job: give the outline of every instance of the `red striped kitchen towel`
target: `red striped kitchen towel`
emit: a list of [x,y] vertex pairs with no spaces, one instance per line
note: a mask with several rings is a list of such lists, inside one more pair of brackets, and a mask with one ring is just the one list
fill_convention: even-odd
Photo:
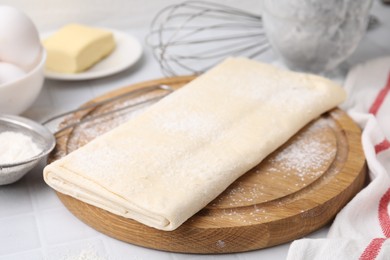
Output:
[[348,95],[348,100],[341,106],[363,128],[362,139],[363,146],[369,169],[369,177],[370,183],[347,204],[336,217],[330,228],[327,238],[321,239],[302,239],[294,241],[291,245],[288,254],[287,260],[305,259],[309,260],[318,259],[352,259],[371,260],[390,259],[390,123],[390,57],[385,57],[364,63],[353,68],[348,74],[344,85]]

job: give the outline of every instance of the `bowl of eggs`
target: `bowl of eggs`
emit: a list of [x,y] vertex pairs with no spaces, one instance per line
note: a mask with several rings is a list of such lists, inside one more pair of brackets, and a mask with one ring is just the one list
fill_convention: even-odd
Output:
[[9,6],[0,5],[0,113],[17,115],[22,113],[34,103],[42,88],[44,80],[44,69],[46,58],[46,53],[40,42],[39,34],[34,24],[29,17],[17,9]]

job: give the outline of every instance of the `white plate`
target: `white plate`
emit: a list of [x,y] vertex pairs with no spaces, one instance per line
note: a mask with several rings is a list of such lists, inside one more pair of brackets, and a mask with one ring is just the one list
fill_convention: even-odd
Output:
[[[140,59],[142,52],[142,46],[138,40],[134,37],[126,33],[119,31],[111,29],[103,28],[110,31],[113,33],[116,44],[115,50],[108,56],[87,70],[82,72],[73,74],[69,73],[59,73],[47,70],[45,70],[45,77],[51,79],[72,81],[81,80],[95,79],[115,74],[124,70],[130,67],[134,64]],[[40,37],[44,39],[51,35],[53,32],[49,33],[45,33]]]

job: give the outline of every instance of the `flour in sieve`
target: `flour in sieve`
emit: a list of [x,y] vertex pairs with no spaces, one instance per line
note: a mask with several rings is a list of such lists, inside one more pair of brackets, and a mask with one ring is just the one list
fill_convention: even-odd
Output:
[[21,133],[9,131],[4,132],[0,133],[0,165],[6,164],[10,164],[24,161],[29,159],[37,155],[42,151],[34,142],[31,137]]

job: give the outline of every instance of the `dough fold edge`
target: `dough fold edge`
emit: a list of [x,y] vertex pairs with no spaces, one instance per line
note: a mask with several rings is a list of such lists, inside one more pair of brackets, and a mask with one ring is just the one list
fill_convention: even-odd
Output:
[[50,187],[59,192],[77,199],[83,202],[97,207],[117,215],[127,218],[133,219],[148,226],[168,231],[173,230],[174,228],[168,218],[159,214],[138,206],[125,199],[102,186],[73,172],[66,168],[55,165],[48,165],[44,171],[44,180]]

